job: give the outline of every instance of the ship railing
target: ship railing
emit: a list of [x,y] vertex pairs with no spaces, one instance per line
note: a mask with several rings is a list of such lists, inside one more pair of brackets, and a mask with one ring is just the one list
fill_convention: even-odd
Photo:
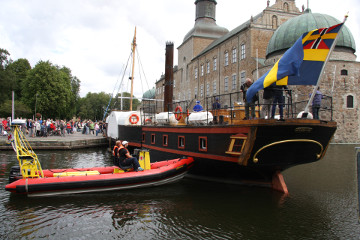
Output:
[[[205,97],[201,103],[205,111],[211,112],[214,118],[207,121],[208,124],[220,123],[235,124],[237,120],[243,120],[245,117],[245,105],[242,92],[231,92],[233,93],[221,94]],[[305,115],[302,114],[309,99],[309,95],[294,94],[292,90],[285,90],[284,94],[283,115],[284,119],[292,119],[301,118]],[[145,119],[150,119],[154,123],[156,113],[163,112],[164,107],[163,102],[152,101],[148,101],[142,105],[142,120],[143,124],[149,124],[150,121],[146,122]],[[323,121],[333,121],[333,104],[332,97],[327,95],[323,95],[319,113],[319,119]],[[171,104],[168,105],[169,113],[174,113],[177,106],[180,106],[182,110],[181,114],[185,118],[191,113],[197,99],[192,99],[190,100],[176,100]],[[259,100],[255,102],[255,119],[267,119],[271,118],[271,110],[274,104],[265,104],[261,94]],[[279,118],[279,105],[276,106],[275,118]],[[312,109],[310,106],[308,118],[311,118],[312,114]],[[265,112],[264,110],[266,106],[271,108],[269,112]],[[220,107],[216,107],[217,100],[219,101]]]

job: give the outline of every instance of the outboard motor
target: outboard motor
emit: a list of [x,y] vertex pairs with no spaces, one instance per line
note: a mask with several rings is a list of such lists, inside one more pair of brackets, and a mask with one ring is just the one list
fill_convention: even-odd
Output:
[[20,166],[13,166],[12,168],[11,166],[9,178],[9,183],[11,183],[20,179],[22,179],[21,171],[20,170]]

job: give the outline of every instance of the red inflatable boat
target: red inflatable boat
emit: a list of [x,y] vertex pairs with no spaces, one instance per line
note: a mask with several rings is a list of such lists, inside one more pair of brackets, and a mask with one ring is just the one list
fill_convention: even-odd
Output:
[[137,172],[134,171],[124,172],[117,167],[103,167],[67,169],[57,169],[43,170],[44,177],[34,178],[22,178],[7,185],[5,189],[13,193],[24,194],[30,196],[46,196],[64,194],[82,193],[118,190],[161,185],[174,182],[183,178],[187,171],[193,164],[193,158],[190,157],[151,163],[151,169]]

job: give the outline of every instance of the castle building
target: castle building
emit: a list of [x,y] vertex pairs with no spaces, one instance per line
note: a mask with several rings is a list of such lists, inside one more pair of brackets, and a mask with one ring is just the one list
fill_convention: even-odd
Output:
[[[196,12],[195,25],[185,36],[183,41],[178,48],[178,65],[174,67],[174,74],[172,82],[173,88],[173,100],[193,104],[198,100],[204,105],[210,104],[209,99],[219,96],[223,106],[233,107],[234,102],[242,102],[242,94],[239,94],[241,84],[248,78],[256,80],[270,69],[274,64],[295,42],[303,33],[314,29],[332,26],[340,22],[340,21],[326,14],[312,13],[310,9],[300,11],[296,6],[295,0],[278,0],[272,5],[267,0],[265,9],[260,13],[254,16],[231,31],[216,24],[216,8],[217,2],[213,0],[195,0]],[[359,91],[357,87],[360,81],[360,63],[356,61],[355,48],[355,42],[351,33],[345,25],[340,34],[335,48],[326,67],[321,82],[320,88],[324,95],[332,96],[332,105],[335,111],[332,117],[338,124],[338,129],[334,138],[334,142],[360,143],[360,113],[357,107],[359,100]],[[308,99],[313,87],[309,86],[289,86],[293,91],[293,101],[299,101]],[[155,99],[164,99],[164,78],[163,76],[156,82]],[[221,97],[230,93],[234,93],[232,97]]]

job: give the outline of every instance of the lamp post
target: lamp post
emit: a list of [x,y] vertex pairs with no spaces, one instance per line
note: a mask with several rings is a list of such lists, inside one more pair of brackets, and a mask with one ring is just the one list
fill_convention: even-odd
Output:
[[36,97],[35,106],[35,113],[33,121],[34,119],[35,121],[36,115],[36,111],[37,99],[38,93],[36,93]]

